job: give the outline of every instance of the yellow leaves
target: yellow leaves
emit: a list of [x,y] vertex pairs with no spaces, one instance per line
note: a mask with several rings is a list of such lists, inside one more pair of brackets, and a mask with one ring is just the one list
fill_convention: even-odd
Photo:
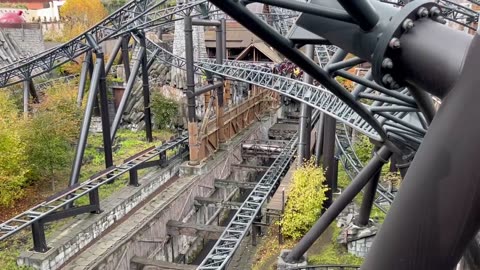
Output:
[[293,175],[293,181],[286,206],[282,221],[281,222],[283,235],[288,238],[297,239],[303,236],[317,220],[321,212],[323,203],[326,199],[325,193],[327,189],[323,183],[325,180],[322,169],[315,166],[314,160],[308,161],[301,167],[296,170]]
[[99,22],[107,16],[107,11],[103,5],[100,0],[67,0],[64,5],[60,9],[60,14],[64,23],[64,41],[69,40],[79,35],[84,32],[89,28],[93,26]]

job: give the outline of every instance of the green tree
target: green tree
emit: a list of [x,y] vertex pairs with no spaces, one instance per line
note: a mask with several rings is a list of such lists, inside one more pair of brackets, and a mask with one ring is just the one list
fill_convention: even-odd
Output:
[[83,33],[89,28],[93,26],[99,22],[109,14],[100,0],[67,0],[64,5],[60,8],[60,14],[64,23],[63,41],[69,40]]
[[178,115],[179,106],[177,102],[173,99],[167,98],[160,93],[156,92],[153,95],[151,105],[151,109],[154,116],[154,122],[159,129],[163,129],[172,128]]
[[22,118],[19,115],[14,101],[8,93],[0,91],[0,205],[5,206],[10,206],[17,199],[22,197],[24,193],[22,188],[27,184],[28,180],[26,176],[28,172],[26,144],[22,140],[20,134]]
[[325,194],[328,189],[324,184],[325,179],[323,171],[321,168],[315,166],[315,161],[312,159],[304,164],[303,166],[296,169],[293,174],[293,180],[286,205],[285,212],[281,221],[282,229],[282,233],[285,237],[294,239],[295,240],[303,236],[312,226],[321,214],[323,203],[326,199],[326,195]]

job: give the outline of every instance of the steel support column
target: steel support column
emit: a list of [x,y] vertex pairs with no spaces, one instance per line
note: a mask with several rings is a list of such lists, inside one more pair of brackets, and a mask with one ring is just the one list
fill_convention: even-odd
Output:
[[149,83],[148,64],[147,51],[146,47],[145,34],[143,31],[139,33],[140,39],[140,45],[144,50],[142,56],[142,76],[143,88],[144,110],[144,120],[145,124],[146,136],[148,142],[153,142],[152,127],[151,115],[150,100],[150,90]]
[[30,94],[33,100],[33,103],[38,104],[40,101],[38,95],[36,91],[35,84],[34,86],[33,80],[29,80],[28,82],[29,84],[29,88]]
[[319,219],[312,228],[297,244],[287,256],[286,261],[293,262],[298,260],[328,227],[343,210],[354,198],[368,182],[390,157],[391,153],[386,146],[382,146],[380,149],[364,168],[359,173],[352,182]]
[[72,170],[69,183],[71,187],[77,183],[78,183],[82,161],[86,145],[92,115],[95,103],[96,96],[99,83],[99,79],[101,75],[101,69],[103,66],[101,63],[102,60],[97,58],[94,70],[92,74],[92,78],[90,82],[90,86],[88,98],[84,114],[80,131],[80,135],[76,149],[74,161],[72,166]]
[[78,89],[77,100],[77,106],[81,106],[83,100],[85,89],[85,88],[87,81],[87,76],[89,73],[90,68],[92,60],[92,52],[91,50],[86,53],[82,66],[82,67]]
[[[217,88],[217,120],[218,138],[220,143],[226,142],[223,128],[224,124],[224,88],[222,83],[222,86]],[[222,27],[226,27],[224,23],[220,22],[220,26],[216,26],[216,60],[217,64],[222,64],[224,59],[224,50],[225,50],[223,42],[224,38],[223,35],[226,30]],[[223,78],[217,77],[218,81],[223,82]]]
[[[309,160],[311,155],[310,151],[311,123],[311,117],[312,111],[311,107],[304,103],[301,103],[301,109],[300,107],[301,112],[300,119],[300,130],[298,148],[299,157],[298,161],[302,165],[305,160]],[[306,52],[305,53],[308,58],[313,59],[314,57],[314,45],[305,45]],[[313,79],[308,73],[304,73],[303,81],[309,84],[313,84]]]
[[319,166],[320,166],[322,157],[324,137],[324,128],[325,114],[320,112],[320,116],[317,129],[317,135],[315,149],[316,165]]
[[184,27],[185,35],[185,58],[186,68],[187,76],[186,74],[187,83],[186,81],[187,91],[187,106],[188,128],[189,135],[190,165],[198,165],[200,161],[200,155],[199,157],[200,147],[200,143],[198,140],[198,125],[197,125],[195,109],[196,105],[194,91],[195,93],[195,83],[193,45],[193,37],[192,18],[189,16],[185,16],[184,20],[185,28]]
[[[123,38],[118,38],[115,44],[109,59],[106,65],[105,69],[105,73],[109,73],[117,55],[118,55],[119,52],[122,44]],[[127,76],[126,78],[128,78]]]
[[106,77],[104,61],[104,53],[100,51],[96,53],[96,58],[100,60],[100,66],[101,66],[99,82],[99,89],[100,103],[101,115],[102,129],[103,143],[105,162],[105,168],[108,168],[114,165],[113,164],[112,141],[110,135],[110,122],[108,104]]
[[333,169],[335,161],[335,146],[336,142],[335,138],[336,126],[336,121],[332,116],[325,115],[324,126],[324,131],[323,158],[322,162],[327,184],[328,190],[326,193],[327,199],[324,203],[324,209],[328,208],[333,202],[333,189],[336,185],[336,181]]
[[116,113],[112,125],[110,138],[111,137],[112,142],[115,138],[115,136],[119,126],[129,97],[130,97],[132,91],[140,68],[141,62],[142,62],[140,58],[142,57],[145,49],[141,47],[137,54],[130,77],[127,78],[127,83],[121,100]]
[[449,270],[454,268],[468,245],[480,228],[480,174],[478,168],[478,149],[480,149],[480,126],[477,122],[480,111],[478,104],[480,92],[475,90],[480,83],[477,68],[480,57],[480,36],[476,34],[464,59],[463,70],[438,111],[409,168],[401,187],[368,255],[362,269],[376,270],[423,269]]
[[29,108],[29,104],[30,86],[28,80],[25,80],[23,83],[24,92],[23,95],[23,111],[25,118],[28,114]]

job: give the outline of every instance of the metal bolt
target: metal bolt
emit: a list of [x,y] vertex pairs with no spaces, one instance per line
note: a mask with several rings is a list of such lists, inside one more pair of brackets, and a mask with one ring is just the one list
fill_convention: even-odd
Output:
[[391,88],[394,89],[399,89],[400,87],[400,86],[396,81],[392,81],[390,85]]
[[407,31],[413,28],[414,26],[414,24],[412,20],[411,19],[407,19],[403,22],[402,26],[405,31]]
[[417,13],[417,14],[420,18],[424,18],[428,16],[429,12],[428,11],[425,7],[420,7]]
[[399,49],[401,44],[400,45],[400,40],[397,38],[392,38],[389,43],[390,48],[395,49]]
[[436,21],[442,24],[446,24],[447,23],[446,19],[442,16],[437,16],[435,19]]
[[432,7],[430,10],[430,16],[434,17],[439,16],[441,12],[439,8],[437,7]]
[[387,74],[383,76],[382,81],[384,85],[387,85],[392,83],[393,81],[393,77],[389,74]]
[[382,67],[385,68],[392,69],[393,67],[393,61],[389,58],[385,58],[382,63]]

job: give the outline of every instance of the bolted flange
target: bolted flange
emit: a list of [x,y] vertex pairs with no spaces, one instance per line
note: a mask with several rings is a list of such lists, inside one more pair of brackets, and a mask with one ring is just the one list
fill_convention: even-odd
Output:
[[372,58],[372,75],[376,82],[385,87],[391,89],[398,89],[404,86],[404,79],[403,77],[401,55],[402,48],[400,39],[403,35],[407,35],[411,32],[414,33],[416,23],[422,23],[423,20],[434,20],[438,21],[438,18],[442,19],[440,7],[435,3],[420,0],[410,2],[396,14],[392,17],[379,39]]

